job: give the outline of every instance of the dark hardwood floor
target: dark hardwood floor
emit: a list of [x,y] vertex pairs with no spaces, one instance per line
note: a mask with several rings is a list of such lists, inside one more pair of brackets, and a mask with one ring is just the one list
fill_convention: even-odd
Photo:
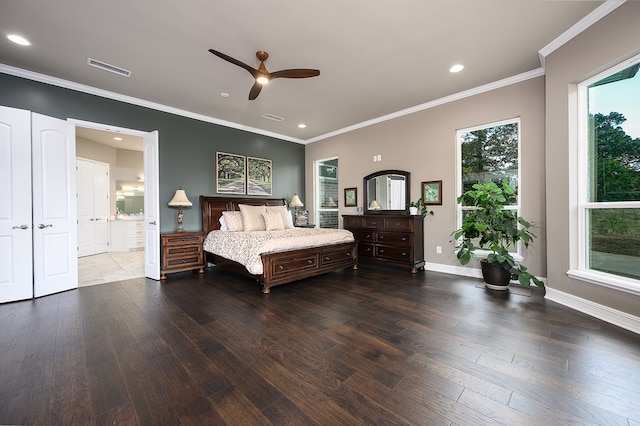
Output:
[[363,265],[359,271],[346,270],[274,288],[265,296],[252,281],[211,268],[204,276],[188,273],[171,275],[166,283],[140,279],[83,288],[30,301],[0,305],[0,424],[124,424],[347,425],[370,424],[395,425],[640,425],[640,336],[543,299],[541,291],[517,288],[504,292],[487,291],[479,280],[430,272],[412,275],[400,269]]

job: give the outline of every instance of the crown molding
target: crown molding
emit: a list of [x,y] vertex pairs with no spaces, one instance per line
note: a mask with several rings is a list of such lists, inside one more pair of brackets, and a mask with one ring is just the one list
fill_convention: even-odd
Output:
[[544,68],[540,68],[523,73],[494,82],[461,92],[444,97],[435,100],[369,120],[312,138],[306,140],[306,143],[311,143],[369,126],[421,111],[473,96],[534,78],[536,78],[544,75]]
[[266,136],[297,143],[304,144],[303,140],[275,133],[204,115],[133,97],[62,79],[30,71],[0,63],[0,73],[11,75],[55,86],[90,94],[109,99],[164,112],[197,120]]
[[558,37],[541,49],[538,52],[542,68],[545,68],[546,57],[578,35],[595,23],[626,2],[628,0],[606,0],[605,2],[571,27]]

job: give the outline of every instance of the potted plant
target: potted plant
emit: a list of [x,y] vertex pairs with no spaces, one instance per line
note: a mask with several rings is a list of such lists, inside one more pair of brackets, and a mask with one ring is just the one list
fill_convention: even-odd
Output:
[[415,201],[411,201],[406,205],[405,212],[406,214],[415,215],[419,215],[423,217],[427,215],[434,215],[433,211],[427,209],[427,207],[424,203],[424,201],[422,197]]
[[529,272],[525,266],[517,263],[509,251],[521,241],[526,249],[536,237],[530,230],[532,224],[521,217],[513,210],[504,209],[504,205],[510,205],[516,202],[516,194],[508,179],[504,179],[500,184],[489,182],[473,185],[472,189],[458,197],[457,202],[475,208],[466,215],[460,228],[453,232],[453,236],[458,243],[456,247],[456,255],[462,265],[469,263],[474,256],[474,251],[478,249],[488,250],[491,252],[486,258],[481,260],[483,276],[488,288],[497,289],[507,289],[510,280],[516,280],[524,287],[529,287],[532,282],[540,288],[544,288],[544,283]]

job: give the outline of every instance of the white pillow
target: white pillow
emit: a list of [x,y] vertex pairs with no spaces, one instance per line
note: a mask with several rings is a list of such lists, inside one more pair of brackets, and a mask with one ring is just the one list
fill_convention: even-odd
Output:
[[220,226],[219,230],[223,231],[227,231],[228,229],[225,218],[224,217],[224,213],[220,216],[219,221]]
[[242,218],[242,220],[244,231],[260,231],[266,230],[266,227],[263,215],[266,211],[265,205],[259,206],[255,206],[239,204],[240,211]]
[[283,230],[284,226],[280,212],[267,211],[262,214],[265,222],[265,226],[267,231],[279,230]]
[[222,213],[227,225],[227,229],[230,231],[243,231],[243,223],[241,213],[237,211],[226,211]]
[[286,206],[282,205],[283,206],[266,206],[266,210],[269,212],[276,213],[276,212],[281,215],[284,229],[290,229],[294,228],[292,219],[291,212],[287,210]]
[[292,229],[296,226],[294,226],[292,213],[290,210],[286,210],[286,214],[285,214],[283,222],[284,222],[285,229]]

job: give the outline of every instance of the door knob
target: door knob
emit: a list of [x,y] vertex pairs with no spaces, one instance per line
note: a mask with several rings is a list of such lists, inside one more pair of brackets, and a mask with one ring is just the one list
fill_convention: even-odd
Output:
[[54,225],[50,224],[45,225],[41,223],[41,224],[38,225],[38,228],[41,229],[47,228],[50,227],[54,227],[52,226]]
[[22,224],[24,225],[17,226],[13,226],[12,229],[20,229],[25,230],[29,228],[29,227],[30,226]]

